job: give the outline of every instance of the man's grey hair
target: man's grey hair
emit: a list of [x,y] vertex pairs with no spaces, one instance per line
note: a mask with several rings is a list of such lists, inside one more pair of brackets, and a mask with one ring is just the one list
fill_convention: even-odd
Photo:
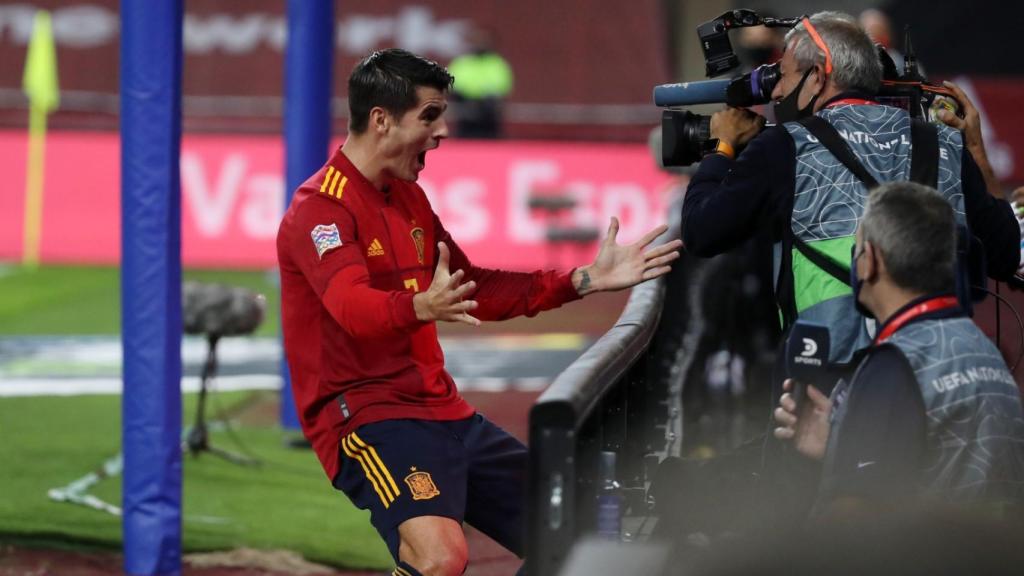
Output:
[[[852,16],[834,11],[818,12],[809,18],[811,23],[830,52],[833,65],[833,71],[831,77],[838,88],[843,91],[854,90],[875,94],[880,87],[883,70],[876,47],[860,25]],[[797,63],[798,71],[802,73],[815,64],[825,64],[825,54],[810,36],[802,22],[787,33],[785,39],[787,50],[792,49]],[[795,45],[790,45],[792,40],[796,41]]]
[[891,182],[879,186],[870,193],[861,222],[862,242],[869,242],[879,252],[894,283],[902,288],[922,293],[950,292],[955,288],[956,224],[952,207],[935,189],[911,182]]

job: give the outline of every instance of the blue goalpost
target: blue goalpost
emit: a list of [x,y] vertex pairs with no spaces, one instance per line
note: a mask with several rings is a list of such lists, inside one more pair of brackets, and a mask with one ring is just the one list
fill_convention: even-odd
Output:
[[[120,88],[121,156],[121,267],[123,368],[122,437],[124,468],[122,496],[125,573],[136,575],[172,575],[181,573],[182,518],[181,281],[181,198],[179,165],[180,151],[183,0],[121,0]],[[331,97],[333,92],[334,0],[288,0],[289,43],[286,60],[285,121],[287,196],[325,161],[331,131]],[[285,367],[281,417],[284,427],[299,427]]]
[[181,364],[182,315],[181,306],[181,200],[179,167],[181,123],[182,0],[123,0],[121,4],[120,85],[121,157],[121,278],[123,365],[122,438],[124,470],[122,494],[124,569],[127,574],[181,574],[182,423]]
[[[326,162],[331,128],[331,102],[333,90],[334,34],[334,0],[289,0],[287,6],[288,38],[285,68],[285,95],[284,128],[286,163],[286,183],[285,208],[290,202],[294,191]],[[282,358],[282,375],[284,383],[280,397],[280,422],[285,428],[296,429],[300,428],[290,384],[290,378],[286,362]]]

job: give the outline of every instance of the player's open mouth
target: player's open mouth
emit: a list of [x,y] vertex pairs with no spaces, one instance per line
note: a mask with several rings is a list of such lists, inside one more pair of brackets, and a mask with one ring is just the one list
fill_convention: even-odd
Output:
[[425,167],[425,163],[426,151],[423,151],[419,153],[417,157],[418,161],[418,167],[421,171]]

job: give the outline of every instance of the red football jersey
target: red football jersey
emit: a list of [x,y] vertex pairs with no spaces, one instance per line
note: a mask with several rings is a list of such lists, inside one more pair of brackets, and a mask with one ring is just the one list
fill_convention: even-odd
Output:
[[482,320],[499,320],[525,314],[530,316],[579,297],[567,273],[549,272],[519,273],[475,268],[441,225],[421,188],[414,183],[392,179],[383,193],[362,176],[339,149],[326,165],[297,190],[281,224],[277,239],[281,281],[283,337],[295,401],[303,429],[331,479],[338,473],[339,439],[363,424],[390,419],[456,420],[471,416],[475,411],[461,396],[446,369],[434,322],[419,322],[413,307],[413,294],[429,287],[436,267],[437,242],[444,241],[451,251],[450,271],[465,270],[465,281],[476,280],[478,308],[470,313]]

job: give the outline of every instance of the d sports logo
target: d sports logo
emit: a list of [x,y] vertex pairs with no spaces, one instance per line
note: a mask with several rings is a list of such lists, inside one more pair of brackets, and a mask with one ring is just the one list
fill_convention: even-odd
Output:
[[821,372],[828,364],[830,344],[830,336],[828,328],[824,325],[804,320],[798,320],[794,324],[786,341],[785,348],[786,367],[789,377],[803,383],[818,382],[823,376]]
[[813,366],[823,366],[823,359],[814,357],[818,353],[819,347],[818,342],[811,338],[803,337],[802,341],[804,349],[799,354],[799,356],[793,358],[793,362],[797,364],[801,364]]
[[818,345],[813,339],[807,338],[803,338],[802,341],[803,341],[804,349],[801,353],[801,356],[812,356],[816,353],[818,349]]

